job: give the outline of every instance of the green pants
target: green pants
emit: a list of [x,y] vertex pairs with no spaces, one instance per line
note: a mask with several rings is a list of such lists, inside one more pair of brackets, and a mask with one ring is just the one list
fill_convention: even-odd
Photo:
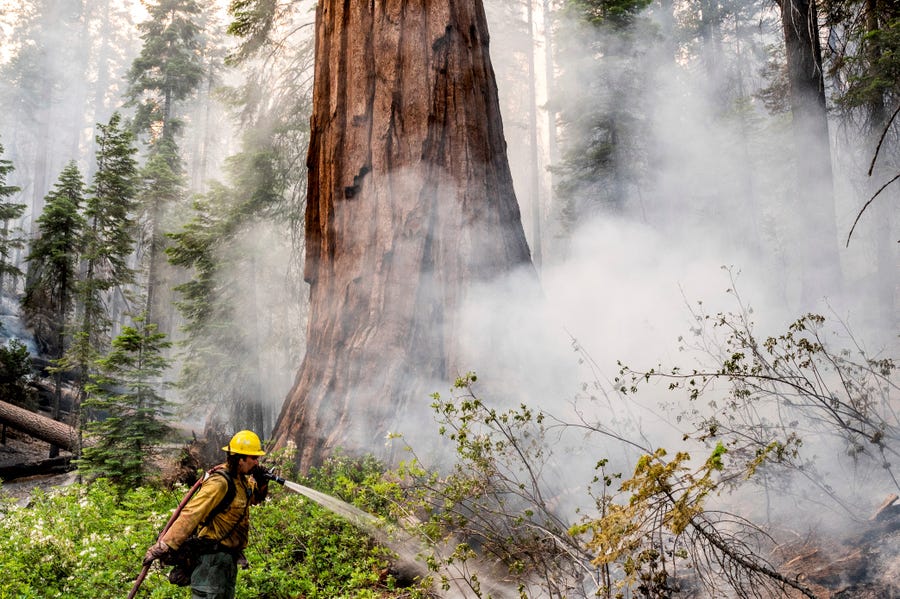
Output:
[[236,561],[231,554],[220,552],[202,555],[199,562],[191,576],[192,599],[234,599],[237,570]]

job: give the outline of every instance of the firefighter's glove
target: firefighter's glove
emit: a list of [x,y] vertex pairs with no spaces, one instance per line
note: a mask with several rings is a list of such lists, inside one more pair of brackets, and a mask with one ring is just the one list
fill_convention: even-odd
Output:
[[153,561],[158,560],[168,555],[171,550],[167,544],[162,541],[158,541],[148,549],[144,557],[143,564],[145,566],[149,566]]
[[250,564],[242,550],[238,557],[236,563],[239,568],[243,570],[247,570],[250,569]]
[[257,488],[254,497],[254,503],[260,503],[265,500],[268,492],[269,472],[263,467],[258,465],[250,472],[257,484]]
[[268,471],[261,465],[257,464],[250,472],[249,474],[254,477],[258,485],[262,486],[268,483]]

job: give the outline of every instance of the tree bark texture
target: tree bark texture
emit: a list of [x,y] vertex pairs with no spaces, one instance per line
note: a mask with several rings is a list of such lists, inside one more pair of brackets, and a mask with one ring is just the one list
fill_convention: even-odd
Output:
[[782,23],[786,50],[795,151],[798,209],[803,225],[797,236],[802,300],[815,303],[829,289],[840,283],[840,272],[829,131],[827,117],[819,26],[815,0],[782,0]]
[[407,411],[431,404],[427,393],[447,387],[427,387],[457,375],[457,370],[472,366],[459,363],[455,311],[471,285],[531,263],[507,160],[495,79],[489,56],[489,38],[481,0],[385,0],[323,0],[317,6],[314,99],[308,160],[305,279],[311,284],[307,352],[274,429],[276,446],[296,441],[303,469],[315,464],[337,447],[383,451],[385,434]]
[[75,451],[77,447],[78,436],[74,428],[63,423],[0,400],[0,422],[16,429],[23,431],[31,436],[47,442],[69,451]]

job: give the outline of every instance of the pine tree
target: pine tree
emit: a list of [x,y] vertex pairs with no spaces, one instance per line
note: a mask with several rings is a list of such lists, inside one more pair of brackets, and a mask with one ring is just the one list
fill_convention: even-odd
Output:
[[23,247],[23,239],[17,235],[18,229],[10,229],[10,222],[21,217],[27,207],[23,204],[14,202],[10,199],[20,191],[19,187],[7,185],[7,177],[13,172],[14,168],[11,161],[2,158],[4,151],[2,144],[0,144],[0,220],[3,224],[0,228],[0,293],[2,293],[4,282],[9,277],[18,277],[22,275],[21,271],[14,263],[11,258],[12,251]]
[[54,188],[45,199],[45,207],[37,222],[37,237],[30,243],[30,250],[26,260],[29,264],[25,292],[22,303],[27,323],[34,329],[36,342],[43,353],[58,360],[64,352],[64,336],[66,324],[74,306],[80,254],[83,246],[84,219],[80,212],[84,199],[84,185],[80,171],[75,163],[71,162],[62,172]]
[[87,387],[89,395],[83,406],[98,417],[84,425],[91,440],[83,450],[78,469],[85,475],[105,477],[124,487],[132,487],[142,484],[152,470],[148,460],[170,429],[164,419],[171,407],[161,396],[161,378],[170,364],[162,353],[171,345],[154,325],[139,317],[132,326],[126,326],[112,342],[112,349],[106,356],[96,361],[95,366],[98,372]]
[[567,10],[581,27],[587,27],[593,34],[590,52],[586,53],[582,43],[570,44],[564,38],[560,43],[560,52],[573,64],[578,64],[592,72],[592,77],[584,78],[581,69],[561,73],[562,89],[582,88],[584,92],[555,99],[565,131],[561,163],[554,168],[558,177],[556,189],[561,206],[559,216],[563,231],[571,230],[577,222],[598,211],[620,212],[625,209],[628,189],[644,179],[648,136],[646,122],[650,70],[645,59],[647,52],[638,46],[637,35],[651,26],[642,13],[650,4],[649,0],[567,0]]
[[129,87],[127,92],[128,104],[138,107],[133,123],[137,131],[148,133],[151,138],[173,139],[183,126],[175,109],[175,104],[184,100],[196,92],[205,72],[199,54],[199,29],[195,22],[200,10],[195,0],[158,0],[146,4],[150,19],[139,25],[143,46],[139,55],[134,61],[128,75]]
[[159,286],[163,282],[164,256],[166,241],[164,231],[171,227],[163,220],[170,207],[180,205],[185,195],[185,180],[177,145],[174,139],[160,138],[151,147],[146,163],[141,171],[142,189],[139,200],[143,233],[140,241],[141,251],[138,258],[146,267],[145,303],[148,319],[159,324],[161,319],[165,317],[163,302],[159,300]]
[[220,294],[228,288],[228,284],[218,285],[216,280],[223,266],[217,258],[217,242],[227,237],[224,209],[229,191],[220,184],[215,184],[208,194],[194,201],[194,217],[177,232],[170,235],[174,243],[166,250],[170,263],[192,271],[192,278],[174,289],[181,295],[176,305],[186,323],[181,328],[184,333],[182,364],[178,385],[187,401],[193,407],[206,406],[217,411],[226,403],[222,400],[230,395],[230,384],[239,364],[231,350],[236,350],[233,316]]
[[127,105],[137,107],[133,125],[135,131],[146,136],[150,149],[143,175],[145,192],[141,198],[143,217],[147,231],[142,243],[144,254],[142,258],[147,267],[146,311],[150,320],[159,323],[164,316],[162,302],[158,299],[159,286],[162,278],[165,224],[161,221],[169,208],[179,203],[183,196],[184,170],[177,139],[184,125],[176,106],[196,93],[204,74],[199,40],[200,30],[196,22],[201,10],[196,0],[159,0],[147,4],[149,19],[139,26],[143,43],[140,55],[134,61],[128,75]]
[[108,305],[109,294],[114,291],[123,296],[128,296],[130,286],[134,281],[134,273],[129,264],[129,258],[134,249],[136,226],[134,213],[139,182],[133,134],[122,126],[120,114],[115,113],[107,125],[97,125],[100,133],[97,137],[97,168],[92,189],[85,203],[86,226],[84,231],[83,274],[78,286],[78,298],[82,308],[82,321],[79,332],[86,334],[85,343],[97,349],[109,343],[106,337],[111,325],[111,316]]
[[[58,363],[66,350],[66,330],[73,310],[84,224],[80,211],[84,198],[84,185],[80,171],[74,162],[70,162],[61,174],[56,186],[45,199],[44,209],[37,221],[38,235],[32,242],[26,260],[29,264],[22,306],[26,322],[34,332],[34,337],[40,351]],[[55,388],[52,413],[55,419],[59,419],[62,389],[62,371],[58,368],[53,369]],[[59,454],[55,445],[50,452],[51,457]]]
[[[306,182],[301,171],[291,166],[302,160],[309,133],[309,81],[295,73],[311,71],[312,37],[298,23],[297,11],[279,11],[274,4],[237,1],[229,6],[234,20],[229,31],[246,39],[228,60],[233,64],[241,63],[250,83],[228,91],[230,107],[240,114],[245,133],[240,152],[226,160],[227,184],[216,182],[193,202],[192,219],[168,236],[173,242],[165,249],[170,263],[190,273],[191,279],[175,287],[180,296],[175,304],[184,320],[178,388],[186,401],[215,415],[208,427],[245,423],[260,430],[268,430],[272,420],[260,398],[264,395],[263,382],[295,365],[297,338],[288,322],[301,322],[296,305],[303,301],[272,303],[283,293],[298,293],[302,286],[271,263],[256,259],[256,244],[260,223],[282,229],[282,238],[301,237]],[[250,290],[267,275],[282,281],[284,286],[259,299]],[[275,48],[265,44],[273,35],[282,40]],[[262,50],[267,58],[263,61],[254,60]],[[293,261],[290,267],[299,272],[299,265]]]
[[86,200],[84,214],[86,221],[82,242],[81,273],[75,289],[80,319],[71,328],[71,342],[58,366],[75,374],[75,413],[79,413],[91,365],[109,343],[109,334],[113,318],[111,311],[112,295],[127,298],[135,276],[128,263],[135,241],[134,208],[138,182],[137,162],[134,158],[133,134],[122,126],[120,114],[115,113],[106,126],[98,124],[99,134],[96,139],[97,151],[94,183]]
[[18,406],[32,409],[37,406],[32,406],[26,382],[31,373],[31,361],[30,354],[26,346],[20,340],[13,339],[0,347],[0,399]]
[[260,267],[253,253],[242,250],[241,240],[261,217],[271,216],[280,209],[283,199],[276,178],[272,177],[276,155],[271,152],[248,151],[233,156],[227,161],[231,187],[214,182],[211,191],[194,201],[194,216],[181,230],[169,236],[175,242],[166,250],[170,263],[193,272],[193,279],[175,287],[182,296],[176,305],[185,321],[182,364],[179,386],[185,398],[195,406],[204,406],[217,414],[217,424],[228,425],[245,421],[260,431],[265,429],[261,390],[260,364],[258,359],[261,331],[254,324],[259,308],[252,294],[248,297],[245,289],[254,289]]

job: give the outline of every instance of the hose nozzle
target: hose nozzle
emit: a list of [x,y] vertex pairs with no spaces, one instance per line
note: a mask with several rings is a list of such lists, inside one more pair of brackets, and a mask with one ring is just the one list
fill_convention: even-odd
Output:
[[280,477],[270,470],[264,470],[264,476],[267,480],[276,482],[282,485],[286,484],[285,483],[285,478]]

